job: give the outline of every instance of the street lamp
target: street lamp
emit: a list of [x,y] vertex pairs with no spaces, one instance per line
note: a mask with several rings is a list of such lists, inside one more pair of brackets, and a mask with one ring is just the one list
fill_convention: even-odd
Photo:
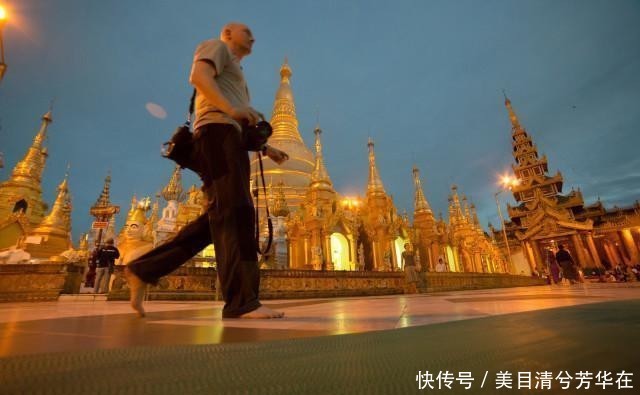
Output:
[[504,175],[500,181],[502,188],[494,194],[495,199],[496,203],[497,209],[501,223],[504,240],[507,251],[508,258],[509,264],[511,268],[512,273],[515,273],[515,267],[512,258],[507,236],[505,223],[504,218],[502,214],[498,197],[502,192],[509,190],[515,186],[519,185],[519,181],[516,177],[512,177],[508,175]]
[[3,38],[2,34],[4,26],[6,23],[6,10],[0,4],[0,83],[3,78],[7,68],[7,66],[4,61],[4,49]]

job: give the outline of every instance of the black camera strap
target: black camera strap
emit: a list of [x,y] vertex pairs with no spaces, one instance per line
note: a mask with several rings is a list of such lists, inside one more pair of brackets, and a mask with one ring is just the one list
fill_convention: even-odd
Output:
[[192,118],[195,110],[195,105],[196,89],[194,89],[191,97],[188,111],[186,125],[191,125]]
[[[270,215],[269,211],[267,194],[263,168],[262,155],[260,151],[257,152],[259,163],[260,175],[262,182],[262,186],[265,199],[265,206],[267,219],[268,231],[268,238],[267,245],[263,252],[260,247],[259,236],[260,229],[259,228],[259,211],[258,207],[259,197],[259,185],[258,188],[258,192],[256,195],[255,224],[255,235],[257,250],[258,253],[262,255],[266,254],[270,250],[273,240],[273,224]],[[256,180],[256,184],[259,182]]]

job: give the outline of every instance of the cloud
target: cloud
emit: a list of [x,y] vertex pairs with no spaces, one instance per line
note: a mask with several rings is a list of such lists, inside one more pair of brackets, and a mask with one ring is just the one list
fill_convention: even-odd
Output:
[[151,102],[147,102],[149,103],[146,103],[145,107],[150,114],[154,117],[160,119],[164,119],[168,116],[164,108],[158,104]]

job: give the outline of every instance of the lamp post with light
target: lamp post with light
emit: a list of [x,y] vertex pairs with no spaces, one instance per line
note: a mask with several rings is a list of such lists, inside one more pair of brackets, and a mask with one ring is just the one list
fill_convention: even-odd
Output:
[[506,227],[503,215],[502,214],[498,197],[501,193],[506,191],[519,184],[519,179],[507,175],[502,177],[500,181],[502,188],[494,194],[495,199],[498,213],[501,223],[504,240],[507,252],[508,260],[510,267],[512,273],[515,273],[515,267],[512,258],[509,244],[506,231]]
[[8,65],[5,64],[4,57],[3,31],[4,26],[6,23],[6,12],[4,8],[0,4],[0,82],[2,81]]

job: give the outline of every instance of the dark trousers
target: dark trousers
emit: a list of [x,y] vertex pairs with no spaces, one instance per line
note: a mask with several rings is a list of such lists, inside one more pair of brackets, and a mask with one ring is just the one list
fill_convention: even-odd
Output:
[[260,276],[257,260],[255,236],[255,211],[249,188],[250,166],[249,157],[241,141],[240,134],[232,125],[220,124],[208,124],[195,131],[194,138],[194,159],[197,164],[205,193],[209,201],[207,212],[185,226],[170,240],[138,258],[129,264],[130,270],[146,283],[157,283],[159,278],[170,273],[183,264],[213,241],[215,249],[218,274],[225,303],[222,317],[229,318],[237,317],[260,307],[258,295]]

